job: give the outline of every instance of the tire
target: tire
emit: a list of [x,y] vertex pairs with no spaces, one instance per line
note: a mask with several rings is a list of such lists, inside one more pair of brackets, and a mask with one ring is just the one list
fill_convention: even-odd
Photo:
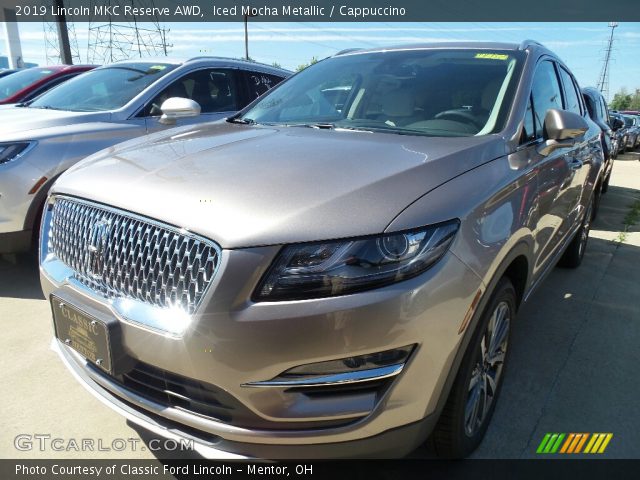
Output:
[[593,202],[591,210],[591,222],[595,221],[599,212],[600,204],[603,191],[603,183],[602,181],[598,183],[594,192]]
[[[468,346],[446,403],[430,440],[437,456],[443,458],[464,458],[475,450],[484,436],[490,422],[502,385],[509,352],[510,325],[515,318],[517,301],[515,289],[508,278],[503,277],[497,285]],[[490,354],[493,350],[495,363],[491,363]],[[498,336],[492,337],[491,331],[499,331]]]
[[605,179],[602,185],[601,192],[601,193],[605,194],[608,190],[611,174],[611,170],[610,172]]
[[45,202],[41,202],[43,203],[38,207],[37,214],[34,220],[34,223],[32,229],[32,234],[30,252],[38,252],[39,248],[40,240],[40,230],[42,218],[44,211]]
[[[582,223],[571,242],[565,251],[558,264],[560,266],[566,268],[577,268],[581,263],[587,246],[592,218],[593,217],[592,212],[596,198],[594,197],[590,203]],[[593,195],[597,195],[595,191]]]

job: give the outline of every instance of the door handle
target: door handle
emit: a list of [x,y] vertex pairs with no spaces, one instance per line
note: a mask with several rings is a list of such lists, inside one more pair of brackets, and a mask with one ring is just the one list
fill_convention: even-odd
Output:
[[574,159],[569,162],[569,165],[572,170],[577,170],[583,167],[583,162],[577,159]]

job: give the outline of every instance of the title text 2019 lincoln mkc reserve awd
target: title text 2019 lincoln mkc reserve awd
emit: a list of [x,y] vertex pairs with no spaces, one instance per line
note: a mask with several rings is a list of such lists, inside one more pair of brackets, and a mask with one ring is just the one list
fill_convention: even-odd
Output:
[[577,81],[560,59],[539,44],[528,41],[518,45],[494,43],[435,44],[346,51],[301,71],[227,120],[168,130],[96,153],[70,169],[53,185],[43,216],[40,253],[42,286],[52,306],[55,349],[76,378],[98,397],[137,424],[168,437],[191,437],[202,454],[269,458],[384,456],[403,456],[430,437],[438,456],[466,457],[481,441],[493,412],[504,377],[517,310],[557,261],[575,268],[584,257],[595,195],[604,170],[598,126],[589,119]]

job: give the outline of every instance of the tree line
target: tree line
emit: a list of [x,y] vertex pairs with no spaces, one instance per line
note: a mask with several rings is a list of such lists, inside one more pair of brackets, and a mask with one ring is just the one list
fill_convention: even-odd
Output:
[[629,93],[624,87],[620,91],[615,94],[610,104],[610,108],[613,110],[631,110],[640,111],[640,89],[635,89],[634,93]]

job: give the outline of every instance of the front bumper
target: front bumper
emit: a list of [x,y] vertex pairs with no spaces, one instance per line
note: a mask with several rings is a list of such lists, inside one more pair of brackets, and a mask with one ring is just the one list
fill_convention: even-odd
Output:
[[[46,261],[41,265],[41,281],[46,296],[54,295],[104,321],[118,320],[121,330],[122,350],[135,362],[220,389],[231,404],[229,418],[210,416],[158,401],[87,364],[86,360],[58,340],[53,340],[66,365],[91,392],[135,422],[149,429],[197,439],[215,457],[222,452],[262,458],[392,456],[408,453],[426,438],[435,420],[438,403],[462,338],[460,327],[481,284],[481,280],[452,253],[446,254],[434,267],[418,277],[387,287],[351,295],[314,300],[254,303],[249,299],[260,278],[279,250],[277,246],[223,251],[221,265],[199,311],[192,318],[188,329],[179,337],[160,332],[124,316],[109,301],[69,280],[54,280]],[[251,388],[246,385],[269,380],[297,366],[399,348],[408,345],[417,345],[401,374],[370,389],[334,388],[321,392],[288,388]]]
[[178,444],[185,439],[192,441],[193,450],[207,459],[246,459],[259,458],[263,459],[362,458],[402,457],[421,444],[435,425],[437,418],[432,415],[412,424],[403,426],[366,439],[318,445],[284,445],[247,443],[232,441],[200,431],[190,429],[188,433],[181,431],[180,426],[160,414],[163,408],[161,405],[151,405],[143,398],[133,399],[146,403],[145,408],[131,402],[132,398],[129,393],[126,400],[122,397],[103,387],[88,374],[92,368],[82,363],[75,353],[54,339],[50,345],[76,379],[96,398],[134,424],[142,428],[147,437],[149,434],[173,440]]
[[35,195],[29,193],[46,174],[40,169],[36,167],[25,157],[14,161],[0,165],[0,233],[18,232],[32,227],[25,227],[25,221]]

